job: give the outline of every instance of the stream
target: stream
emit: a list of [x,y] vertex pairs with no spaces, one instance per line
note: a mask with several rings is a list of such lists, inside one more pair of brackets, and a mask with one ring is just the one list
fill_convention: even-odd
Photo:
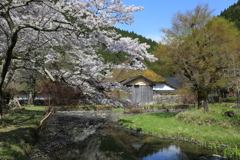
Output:
[[218,160],[225,159],[211,155],[215,154],[208,150],[188,142],[183,142],[166,140],[139,133],[136,131],[130,131],[118,126],[116,122],[122,116],[121,114],[113,113],[106,111],[59,111],[50,116],[40,134],[38,142],[34,147],[30,156],[30,160]]

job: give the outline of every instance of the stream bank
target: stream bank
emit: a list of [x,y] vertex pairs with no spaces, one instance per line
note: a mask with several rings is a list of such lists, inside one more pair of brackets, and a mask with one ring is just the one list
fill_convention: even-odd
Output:
[[186,142],[170,141],[157,138],[131,131],[127,131],[117,125],[116,122],[124,115],[105,111],[59,111],[50,116],[44,127],[39,134],[39,141],[33,148],[30,158],[32,160],[62,160],[73,159],[96,160],[140,160],[146,159],[152,156],[159,156],[167,158],[170,156],[172,160],[190,160],[204,157],[208,160],[213,158],[211,152],[195,145]]

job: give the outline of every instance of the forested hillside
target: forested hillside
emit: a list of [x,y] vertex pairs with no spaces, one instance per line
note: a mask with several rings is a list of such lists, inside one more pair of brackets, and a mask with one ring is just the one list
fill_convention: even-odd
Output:
[[[125,31],[127,30],[123,30],[116,28],[114,28],[116,31],[122,35],[122,37],[129,37],[133,39],[138,39],[140,43],[146,43],[151,46],[150,47],[148,50],[148,52],[153,54],[156,46],[157,46],[157,42],[151,39],[149,39],[140,35],[139,35],[132,31],[133,32]],[[152,70],[158,74],[162,75],[163,76],[168,76],[170,75],[169,71],[163,68],[163,63],[159,60],[154,62],[150,62],[146,60],[145,61],[145,62],[151,70]],[[102,50],[98,52],[104,57],[104,58],[106,62],[110,62],[119,63],[123,61],[125,56],[125,53],[121,52],[122,53],[114,54],[109,52],[105,52]]]
[[[138,38],[140,43],[146,43],[151,46],[150,47],[148,50],[148,52],[154,54],[155,47],[157,46],[157,42],[142,36],[137,34],[133,32],[130,32],[116,28],[116,31],[122,35],[124,37],[129,37],[134,38],[132,39]],[[166,70],[163,70],[162,65],[163,67],[163,63],[159,60],[154,62],[150,62],[146,60],[145,61],[145,62],[151,70],[152,70],[158,74],[166,76],[167,76],[171,73],[166,72]]]
[[221,12],[220,16],[223,17],[232,22],[236,22],[235,23],[238,29],[240,29],[240,1],[238,1],[238,2],[228,7],[228,8]]
[[[154,48],[157,44],[158,43],[150,39],[148,39],[144,37],[133,32],[130,32],[116,28],[111,28],[113,29],[118,32],[118,33],[122,35],[122,37],[129,37],[133,39],[138,39],[140,43],[146,43],[151,46],[148,50],[149,54],[150,53],[154,50]],[[103,52],[103,50],[99,51],[99,54],[101,54],[107,62],[111,62],[118,63],[122,61],[123,59],[124,61],[125,53],[121,52],[123,53],[114,54],[109,52]]]
[[[239,30],[240,28],[240,1],[238,1],[238,2],[228,7],[228,8],[221,12],[221,13],[219,16],[223,17],[229,20],[230,21],[235,22],[236,25]],[[148,50],[149,53],[155,54],[156,54],[156,52],[154,53],[155,47],[157,46],[157,42],[137,34],[134,32],[133,31],[131,32],[125,30],[117,29],[119,28],[114,28],[116,31],[122,35],[122,37],[130,37],[133,39],[139,38],[138,39],[140,43],[146,43],[151,46],[150,47]],[[167,67],[159,60],[155,62],[150,62],[146,60],[145,61],[145,62],[151,70],[152,70],[158,74],[162,75],[163,76],[170,76],[173,74],[171,70],[171,68]],[[124,60],[125,54],[124,52],[117,54],[108,53],[101,51],[99,51],[99,54],[101,54],[107,62],[111,62],[118,63]],[[159,58],[162,56],[160,55],[154,55]]]

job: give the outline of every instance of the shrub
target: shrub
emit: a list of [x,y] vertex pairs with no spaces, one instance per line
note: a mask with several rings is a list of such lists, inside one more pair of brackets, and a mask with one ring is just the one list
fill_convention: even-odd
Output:
[[41,94],[45,96],[43,97],[47,97],[47,99],[45,103],[51,106],[55,106],[70,105],[79,105],[80,101],[78,100],[83,99],[84,99],[84,96],[79,88],[73,87],[69,85],[63,81],[54,82],[47,79],[43,79],[39,87],[41,88]]
[[124,111],[125,114],[137,114],[142,113],[144,112],[140,109],[135,107],[136,108],[133,108],[127,111]]
[[234,116],[235,117],[230,117],[224,116],[224,114],[225,110],[211,110],[208,112],[206,112],[202,109],[198,110],[191,110],[184,112],[182,112],[176,115],[176,119],[187,123],[189,124],[198,125],[211,125],[211,126],[215,125],[223,127],[236,127],[238,128],[240,124],[240,115],[236,113]]
[[223,102],[235,102],[237,98],[234,96],[230,96],[228,97],[223,99]]
[[189,109],[190,107],[190,105],[175,105],[174,108],[177,109]]

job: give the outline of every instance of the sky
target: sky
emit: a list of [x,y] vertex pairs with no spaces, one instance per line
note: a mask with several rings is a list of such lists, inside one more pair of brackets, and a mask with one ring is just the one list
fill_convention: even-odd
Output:
[[143,11],[133,12],[135,18],[135,22],[130,25],[121,25],[123,24],[116,25],[116,27],[121,29],[126,30],[131,32],[132,31],[147,38],[148,38],[152,39],[156,41],[160,41],[162,35],[163,35],[160,31],[161,28],[171,28],[171,20],[174,14],[178,12],[179,11],[183,13],[188,10],[190,10],[194,9],[197,5],[202,4],[206,4],[206,2],[209,6],[209,9],[214,10],[213,15],[219,15],[219,14],[230,6],[237,2],[239,0],[122,0],[125,5],[128,6],[132,5],[139,6],[143,6],[144,10]]

